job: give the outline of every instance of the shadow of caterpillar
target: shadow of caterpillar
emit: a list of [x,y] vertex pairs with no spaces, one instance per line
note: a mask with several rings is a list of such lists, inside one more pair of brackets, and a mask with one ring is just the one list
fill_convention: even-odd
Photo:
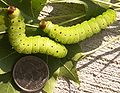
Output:
[[53,22],[48,21],[43,24],[43,22],[40,23],[40,27],[45,27],[43,28],[42,28],[44,32],[48,34],[49,36],[50,37],[54,39],[54,40],[63,44],[71,44],[78,43],[78,42],[83,40],[87,38],[92,36],[92,35],[97,33],[101,31],[101,29],[104,29],[111,24],[116,20],[116,12],[114,10],[110,9],[108,9],[108,10],[101,15],[100,15],[95,18],[91,18],[90,20],[82,22],[81,24],[73,25],[75,26],[66,27],[60,26],[56,24],[51,23]]

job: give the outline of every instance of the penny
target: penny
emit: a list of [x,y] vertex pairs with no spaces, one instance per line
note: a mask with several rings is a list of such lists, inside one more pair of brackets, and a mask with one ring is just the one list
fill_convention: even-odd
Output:
[[41,59],[37,57],[33,56],[27,56],[23,57],[20,59],[18,61],[15,65],[13,69],[13,78],[16,84],[23,90],[29,92],[34,92],[40,90],[44,85],[48,79],[49,77],[49,70],[47,64]]

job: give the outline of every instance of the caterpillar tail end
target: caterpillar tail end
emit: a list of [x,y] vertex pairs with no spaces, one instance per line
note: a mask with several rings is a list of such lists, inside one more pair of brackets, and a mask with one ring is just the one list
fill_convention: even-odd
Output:
[[61,52],[52,56],[54,56],[58,58],[62,58],[66,57],[66,56],[68,52],[68,50],[64,47],[63,49],[59,49],[60,51],[58,52]]

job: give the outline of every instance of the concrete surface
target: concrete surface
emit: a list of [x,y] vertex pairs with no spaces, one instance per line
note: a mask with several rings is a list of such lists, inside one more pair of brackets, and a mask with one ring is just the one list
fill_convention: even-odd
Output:
[[[79,87],[75,85],[73,81],[68,81],[60,77],[57,83],[56,87],[54,91],[54,93],[120,93],[120,38],[118,41],[114,42],[106,47],[94,53],[82,60],[78,62],[77,66],[79,78],[81,82]],[[120,13],[118,13],[118,17],[117,20],[119,20],[100,33],[80,43],[81,46],[84,51],[89,51],[98,47],[102,45],[110,40],[110,38],[116,37],[116,36],[120,35]]]
[[[55,88],[54,93],[120,93],[120,38],[118,41],[114,42],[111,44],[92,54],[88,56],[84,59],[78,62],[76,69],[77,67],[77,69],[80,81],[81,81],[80,86],[78,86],[72,81],[67,80],[63,78],[59,78],[57,82],[57,84]],[[116,37],[116,36],[120,35],[120,12],[118,12],[117,22],[116,22],[104,30],[90,38],[85,40],[82,42],[80,42],[80,45],[85,52],[90,51],[97,48],[106,43],[112,38]],[[34,93],[38,93],[40,92],[36,92]],[[23,91],[22,93],[24,93]]]

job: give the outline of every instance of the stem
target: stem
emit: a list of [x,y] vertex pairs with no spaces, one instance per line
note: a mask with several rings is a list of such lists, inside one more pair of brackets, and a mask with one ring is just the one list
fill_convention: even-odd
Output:
[[48,0],[47,3],[60,3],[60,1],[53,1],[55,0],[52,1]]
[[36,25],[26,24],[26,26],[35,28],[39,28],[40,27]]
[[120,8],[116,8],[113,10],[118,11],[120,10]]
[[115,4],[119,5],[120,3],[120,2],[116,3]]
[[[69,22],[79,19],[85,16],[85,14],[80,16],[79,16],[66,21],[59,24],[60,25],[62,25]],[[27,24],[25,25],[31,27],[35,28],[39,28],[39,26],[35,25]],[[68,17],[68,15],[64,15],[62,16],[52,17],[55,18],[66,17],[64,16]],[[76,15],[75,13],[74,17]],[[78,14],[77,13],[77,15],[78,15]]]
[[79,16],[71,19],[63,22],[61,23],[58,24],[61,25],[62,25],[73,21],[81,18],[87,16],[85,14],[80,16]]
[[7,10],[9,8],[0,8],[2,10]]
[[9,6],[4,0],[0,0],[1,2],[7,6]]
[[99,0],[92,0],[94,1],[105,4],[110,5],[116,7],[120,7],[120,5],[111,3],[109,2],[107,2]]
[[81,13],[76,13],[74,14],[70,15],[72,14],[58,16],[51,17],[45,18],[47,20],[56,19],[68,17],[79,16],[80,14]]
[[0,31],[0,35],[6,33],[6,31],[2,31],[1,33]]
[[100,47],[88,52],[82,53],[80,54],[85,55],[89,55],[97,51],[110,44],[113,42],[114,42],[118,39],[120,39],[120,35],[116,37],[111,40],[107,43],[101,46]]
[[33,12],[32,1],[33,0],[30,1],[31,5],[30,7],[32,16],[34,19],[35,16]]
[[1,61],[14,54],[15,53],[17,52],[15,51],[13,52],[12,52],[6,56],[2,57],[0,60]]
[[61,62],[59,63],[71,74],[74,78],[75,80],[76,78],[72,72],[71,72],[69,68],[68,70],[68,67],[64,64]]

